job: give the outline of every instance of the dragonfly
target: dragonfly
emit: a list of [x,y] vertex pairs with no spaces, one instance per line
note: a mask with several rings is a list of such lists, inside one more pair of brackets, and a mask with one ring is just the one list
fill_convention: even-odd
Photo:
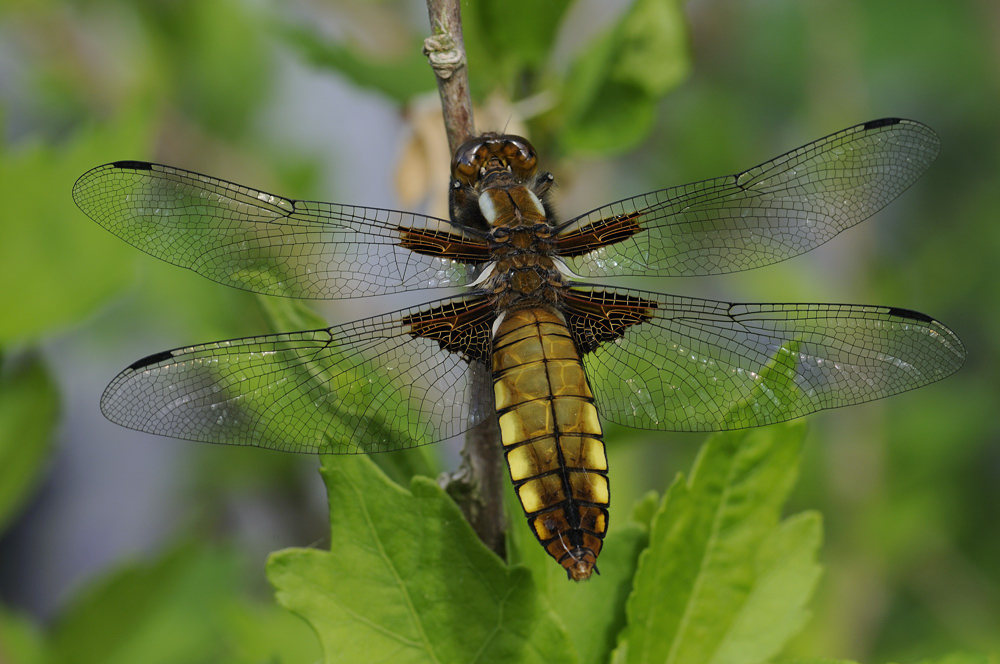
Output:
[[599,284],[600,278],[714,275],[764,267],[809,251],[879,211],[924,173],[939,153],[940,141],[931,128],[914,121],[888,117],[850,127],[742,172],[626,198],[560,222],[550,202],[555,176],[539,168],[535,148],[523,137],[485,132],[459,146],[451,163],[449,219],[393,210],[296,200],[178,168],[141,161],[119,161],[94,168],[77,180],[72,195],[82,211],[104,228],[148,254],[229,286],[266,295],[318,299],[358,298],[445,288],[460,292],[427,304],[321,329],[224,340],[155,353],[126,367],[101,395],[101,411],[113,422],[132,429],[176,438],[304,453],[355,454],[406,449],[451,438],[488,419],[497,423],[509,473],[533,535],[573,581],[591,577],[609,525],[610,487],[602,421],[657,431],[716,431],[768,425],[827,409],[871,401],[930,384],[959,370],[967,354],[956,333],[926,314],[890,306],[804,303],[730,303]]

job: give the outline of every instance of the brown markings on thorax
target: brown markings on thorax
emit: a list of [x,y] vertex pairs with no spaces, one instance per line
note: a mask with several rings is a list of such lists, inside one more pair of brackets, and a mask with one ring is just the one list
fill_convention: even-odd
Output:
[[496,260],[495,275],[486,288],[498,296],[498,306],[502,309],[541,303],[556,305],[559,299],[559,292],[567,286],[551,257],[552,247],[552,228],[547,219],[544,208],[539,199],[523,184],[487,189],[482,196],[488,200],[483,205],[491,224],[490,242]]

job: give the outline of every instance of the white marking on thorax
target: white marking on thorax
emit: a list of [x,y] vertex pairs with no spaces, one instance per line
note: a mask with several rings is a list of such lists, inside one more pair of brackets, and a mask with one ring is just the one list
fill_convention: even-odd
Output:
[[491,277],[496,267],[496,263],[495,261],[488,264],[480,275],[475,281],[468,285],[469,289],[475,287],[481,284]]
[[544,207],[540,200],[534,192],[530,188],[525,188],[527,192],[529,198],[533,203],[535,207],[537,213],[542,217],[546,217],[546,215]]
[[566,264],[562,258],[558,256],[551,256],[550,258],[553,264],[562,275],[571,279],[583,279],[583,277],[573,272],[570,267]]
[[479,197],[478,201],[480,209],[487,222],[492,226],[495,222],[497,216],[497,212],[491,196],[491,190],[486,190]]
[[493,324],[492,329],[492,335],[495,340],[498,330],[504,319],[506,315],[506,312],[501,312],[497,317]]

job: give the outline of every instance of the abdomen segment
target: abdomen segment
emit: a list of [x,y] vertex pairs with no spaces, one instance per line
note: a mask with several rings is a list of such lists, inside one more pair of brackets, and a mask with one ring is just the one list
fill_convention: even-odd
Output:
[[515,490],[527,516],[529,525],[547,552],[561,564],[573,580],[584,580],[592,574],[608,523],[609,487],[602,429],[579,354],[563,318],[547,308],[531,308],[510,312],[500,323],[494,336],[493,381],[502,442]]

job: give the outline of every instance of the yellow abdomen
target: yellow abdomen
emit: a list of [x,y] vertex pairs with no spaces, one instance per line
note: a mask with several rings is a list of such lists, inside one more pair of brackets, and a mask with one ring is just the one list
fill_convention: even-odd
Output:
[[579,354],[563,318],[548,308],[537,307],[507,313],[494,334],[493,377],[496,405],[504,450],[513,483],[534,534],[552,557],[558,561],[575,581],[591,576],[608,524],[609,487],[602,429]]

